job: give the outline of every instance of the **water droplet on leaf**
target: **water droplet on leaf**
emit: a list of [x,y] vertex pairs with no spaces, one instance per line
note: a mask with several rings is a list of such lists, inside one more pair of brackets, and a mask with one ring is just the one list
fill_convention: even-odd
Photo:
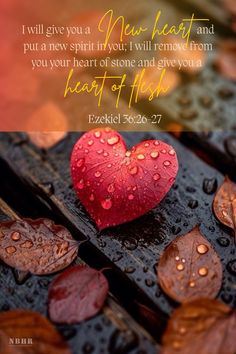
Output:
[[16,231],[11,234],[11,239],[14,241],[19,241],[21,237],[21,236],[19,232]]
[[111,209],[112,205],[112,202],[110,198],[107,198],[101,202],[102,208],[106,210],[107,210]]
[[82,167],[84,163],[84,159],[82,158],[83,159],[79,159],[77,163],[77,166],[78,168]]
[[203,254],[207,253],[209,249],[207,248],[209,247],[203,244],[197,246],[197,251],[199,254]]
[[16,248],[14,246],[10,246],[5,249],[8,254],[12,254],[16,252]]
[[151,152],[150,156],[154,159],[156,159],[159,155],[160,154],[156,151],[152,152]]
[[160,175],[158,174],[154,174],[153,179],[155,180],[153,181],[158,181],[160,179]]
[[205,267],[203,267],[199,269],[198,272],[200,276],[206,276],[208,273],[208,269]]
[[80,190],[84,188],[84,181],[82,178],[77,184],[77,188],[80,189]]
[[176,267],[178,271],[183,271],[184,269],[184,265],[181,263],[176,266]]
[[165,167],[169,167],[171,164],[171,162],[167,160],[163,162],[163,164]]
[[119,136],[115,136],[108,139],[108,144],[112,146],[118,143],[119,141]]
[[129,168],[129,173],[132,175],[136,175],[138,172],[138,167],[136,166],[132,167]]
[[144,160],[145,159],[145,155],[141,154],[138,154],[137,157],[138,160]]
[[101,136],[101,132],[100,131],[96,131],[94,134],[94,135],[96,138],[100,138]]

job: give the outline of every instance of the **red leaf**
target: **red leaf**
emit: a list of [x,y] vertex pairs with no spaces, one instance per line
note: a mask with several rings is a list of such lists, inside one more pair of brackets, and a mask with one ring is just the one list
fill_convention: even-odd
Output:
[[236,324],[236,312],[227,306],[215,300],[203,299],[199,299],[185,304],[184,304],[174,312],[170,319],[165,333],[163,339],[163,348],[160,354],[191,354],[235,354],[236,352],[235,330]]
[[79,265],[68,269],[58,276],[53,282],[49,289],[49,314],[52,321],[58,323],[68,323],[66,324],[78,323],[96,315],[102,308],[107,296],[109,285],[104,275],[100,272],[94,269],[84,266]]
[[183,302],[201,297],[215,298],[221,288],[222,278],[222,265],[220,259],[208,241],[202,236],[198,227],[195,227],[192,231],[185,235],[177,237],[167,248],[159,261],[158,269],[158,279],[162,288],[170,297],[179,302]]
[[[35,312],[22,310],[14,310],[0,313],[0,342],[1,346],[0,349],[1,354],[56,354],[71,354],[70,349],[61,336],[45,317]],[[9,345],[10,339],[17,339],[21,340],[26,339],[27,345],[22,346],[16,344],[11,347]]]
[[223,183],[217,192],[214,199],[213,204],[213,209],[216,216],[219,221],[225,225],[233,229],[235,233],[235,243],[236,241],[236,184],[231,181],[228,177],[226,177]]
[[12,221],[0,223],[0,257],[6,264],[19,270],[29,272],[33,274],[48,274],[56,272],[66,267],[76,258],[78,251],[78,242],[73,239],[72,236],[68,230],[62,226],[56,225],[50,220],[44,219],[33,220],[28,219],[20,221]]
[[78,141],[73,150],[71,160],[71,171],[74,187],[80,200],[96,223],[100,230],[112,226],[118,225],[134,219],[144,214],[156,206],[164,197],[174,183],[178,169],[178,163],[175,151],[172,147],[162,141],[154,140],[145,141],[140,143],[128,151],[122,136],[113,130],[107,128],[93,130],[84,134]]

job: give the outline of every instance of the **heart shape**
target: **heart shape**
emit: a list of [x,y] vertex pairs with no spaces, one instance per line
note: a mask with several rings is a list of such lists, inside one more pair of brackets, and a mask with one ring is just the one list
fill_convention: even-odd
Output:
[[100,230],[112,226],[118,225],[135,219],[144,214],[153,208],[160,202],[170,189],[174,182],[178,171],[178,162],[175,150],[170,145],[158,140],[150,140],[141,142],[128,151],[125,143],[121,135],[115,131],[109,128],[97,129],[87,132],[78,140],[73,149],[71,160],[71,173],[74,187],[78,197],[96,223]]

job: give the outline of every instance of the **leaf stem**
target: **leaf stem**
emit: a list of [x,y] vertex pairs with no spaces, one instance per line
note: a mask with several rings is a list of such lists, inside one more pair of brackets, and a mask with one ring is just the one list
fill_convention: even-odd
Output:
[[108,270],[112,270],[112,267],[106,267],[102,268],[99,272],[103,273],[104,271]]

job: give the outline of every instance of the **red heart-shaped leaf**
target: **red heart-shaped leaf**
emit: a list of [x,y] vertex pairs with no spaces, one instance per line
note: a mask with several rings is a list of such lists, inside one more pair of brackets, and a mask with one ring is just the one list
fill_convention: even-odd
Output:
[[107,296],[109,286],[105,276],[100,272],[94,269],[84,266],[79,265],[65,271],[54,280],[49,290],[49,312],[51,320],[57,323],[68,323],[66,324],[78,323],[96,315],[101,309]]
[[164,197],[174,183],[178,169],[178,162],[175,150],[170,145],[158,140],[153,140],[143,141],[128,151],[124,141],[120,134],[109,128],[104,129],[96,129],[86,133],[78,140],[73,149],[71,160],[71,171],[74,187],[80,200],[96,223],[100,230],[108,227],[118,225],[133,220],[149,211],[157,205]]

